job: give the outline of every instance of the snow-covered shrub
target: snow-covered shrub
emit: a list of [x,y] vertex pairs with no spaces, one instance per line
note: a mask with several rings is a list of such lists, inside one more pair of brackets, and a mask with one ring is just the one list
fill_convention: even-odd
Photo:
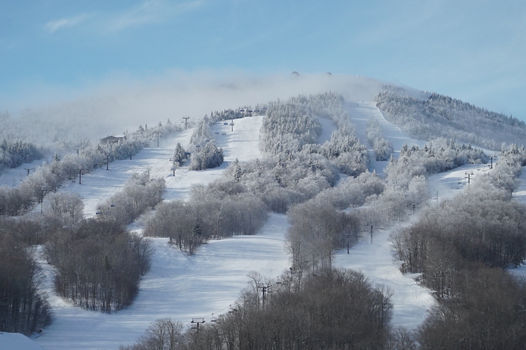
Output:
[[436,173],[449,170],[465,164],[488,163],[489,157],[481,150],[465,144],[458,145],[453,140],[437,139],[428,143],[422,148],[415,146],[410,146],[404,145],[401,150],[398,159],[392,159],[386,168],[386,172],[388,176],[388,182],[391,187],[407,188],[409,181],[414,177],[419,175],[426,176]]
[[177,143],[174,153],[171,160],[172,160],[174,168],[175,167],[179,167],[183,165],[187,159],[187,153],[181,145],[180,143]]
[[370,144],[372,145],[375,152],[377,161],[383,161],[388,160],[393,152],[393,148],[391,144],[382,136],[382,134],[379,122],[376,120],[371,120],[367,127],[367,137]]
[[1,144],[0,142],[0,172],[5,168],[14,168],[19,166],[23,163],[29,162],[40,159],[43,157],[42,151],[40,150],[34,145],[30,143],[19,140],[9,142],[5,138]]
[[112,220],[124,225],[130,223],[144,212],[148,208],[153,208],[162,200],[162,196],[165,189],[165,182],[163,178],[154,179],[150,179],[148,172],[134,174],[126,184],[123,189],[107,199],[97,207],[97,214],[102,218],[106,220]]
[[379,195],[384,192],[385,186],[384,181],[374,173],[365,172],[356,177],[348,177],[337,184],[337,186],[331,187],[319,193],[314,199],[322,202],[326,202],[338,209],[342,210],[351,207],[355,207],[363,205],[369,197]]
[[200,147],[200,149],[192,153],[191,157],[190,170],[202,170],[210,168],[214,168],[220,166],[223,162],[224,158],[222,149],[217,147],[214,142],[210,141]]
[[72,227],[78,224],[83,218],[83,209],[84,205],[79,195],[71,193],[52,193],[46,197],[43,207],[43,213],[47,219],[56,220],[60,223],[61,226]]
[[182,250],[192,254],[199,245],[212,238],[228,237],[237,234],[254,234],[264,223],[267,217],[267,210],[262,201],[254,196],[247,193],[243,193],[220,197],[221,193],[212,193],[203,187],[195,187],[191,199],[187,201],[175,201],[161,204],[157,209],[154,216],[147,221],[144,232],[148,236],[154,236],[167,237]]

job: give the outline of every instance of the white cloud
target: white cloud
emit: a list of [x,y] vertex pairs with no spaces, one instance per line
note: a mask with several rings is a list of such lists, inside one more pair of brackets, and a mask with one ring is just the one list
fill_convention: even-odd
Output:
[[52,34],[59,30],[69,27],[73,27],[78,25],[85,21],[89,16],[88,14],[81,14],[79,15],[67,18],[62,18],[50,21],[45,24],[45,28],[48,32]]
[[141,3],[120,13],[112,15],[108,19],[107,25],[109,29],[119,31],[130,27],[152,23],[158,23],[170,18],[175,17],[185,12],[198,8],[203,2],[202,0],[195,0],[175,3],[170,1],[160,0],[146,0]]
[[61,18],[49,21],[44,25],[45,29],[52,34],[60,30],[77,26],[83,24],[104,31],[121,31],[132,27],[149,24],[158,23],[172,19],[186,12],[194,10],[200,7],[204,2],[204,0],[191,0],[179,2],[175,2],[166,0],[143,0],[143,1],[129,8],[109,13],[105,13],[101,12],[88,14],[84,13],[76,16]]

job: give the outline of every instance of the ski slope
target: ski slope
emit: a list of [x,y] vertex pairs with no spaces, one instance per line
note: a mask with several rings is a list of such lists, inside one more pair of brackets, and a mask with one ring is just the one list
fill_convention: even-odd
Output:
[[12,187],[16,187],[27,175],[27,168],[31,172],[42,165],[47,161],[44,159],[39,160],[35,160],[31,162],[25,163],[15,168],[4,169],[0,173],[0,186]]
[[361,237],[358,243],[351,248],[348,255],[345,250],[340,250],[335,253],[335,267],[351,269],[364,274],[373,285],[380,288],[384,287],[387,293],[392,293],[391,300],[393,307],[392,326],[397,327],[403,327],[410,330],[416,329],[426,318],[429,309],[436,304],[430,290],[419,285],[414,279],[413,275],[400,273],[398,264],[393,256],[393,248],[389,237],[393,233],[405,226],[410,225],[407,223],[402,226],[394,226],[386,230],[374,231],[372,244],[368,235]]
[[446,172],[436,174],[429,177],[428,179],[429,195],[436,203],[437,197],[440,201],[453,198],[468,185],[467,174],[470,174],[471,182],[476,181],[477,178],[491,170],[488,164],[467,164]]
[[375,171],[378,175],[383,176],[388,161],[376,161],[376,156],[374,150],[370,144],[367,137],[367,128],[369,121],[376,120],[379,122],[383,137],[393,146],[393,157],[398,158],[401,149],[405,144],[410,145],[424,146],[425,141],[412,138],[401,130],[401,129],[392,123],[386,120],[381,112],[376,106],[376,102],[372,101],[356,101],[347,103],[347,108],[350,115],[350,120],[355,129],[360,142],[367,147],[370,160],[369,171]]
[[38,344],[24,335],[19,333],[14,333],[0,332],[0,350],[42,350],[42,347]]
[[[351,248],[348,255],[345,250],[340,250],[335,253],[335,266],[343,268],[347,268],[362,272],[375,286],[387,288],[392,294],[391,301],[393,305],[393,313],[392,324],[396,327],[403,327],[410,330],[414,330],[420,326],[427,316],[429,311],[436,303],[432,295],[432,291],[418,284],[415,280],[416,275],[408,274],[402,274],[399,269],[399,262],[393,257],[393,247],[390,236],[418,219],[419,211],[406,222],[373,232],[372,243],[370,236],[366,235],[360,238],[358,243]],[[473,173],[473,179],[490,170],[488,165],[482,164],[467,165],[429,177],[428,182],[430,197],[430,205],[451,198],[465,190],[467,182],[464,178],[466,172]],[[435,193],[439,194],[438,200]]]
[[259,131],[262,121],[262,116],[237,119],[232,133],[231,127],[218,123],[212,127],[218,146],[224,149],[225,162],[221,167],[199,171],[190,171],[187,165],[177,169],[174,176],[172,176],[172,163],[170,159],[173,155],[177,142],[186,148],[190,141],[193,129],[186,130],[161,140],[159,147],[153,147],[145,148],[130,160],[118,160],[109,164],[109,171],[102,167],[82,176],[82,184],[78,185],[78,180],[67,183],[60,188],[60,192],[70,192],[79,194],[84,204],[84,214],[88,217],[95,216],[98,204],[122,189],[126,182],[134,173],[149,171],[151,178],[164,178],[166,182],[166,191],[163,198],[167,200],[183,199],[187,198],[193,185],[200,184],[205,185],[221,177],[224,171],[228,167],[229,163],[237,158],[241,161],[251,160],[262,156],[259,150]]
[[203,317],[209,323],[212,313],[216,315],[228,311],[230,305],[234,303],[249,280],[248,273],[255,271],[266,276],[278,276],[290,265],[283,232],[288,226],[286,215],[272,214],[267,222],[257,235],[249,236],[236,236],[232,238],[211,241],[200,247],[195,255],[189,256],[170,246],[167,238],[149,238],[154,252],[150,271],[141,280],[138,296],[131,306],[121,311],[110,314],[84,310],[71,304],[55,294],[51,281],[55,271],[40,257],[39,262],[43,269],[47,283],[44,287],[49,297],[53,312],[53,321],[36,340],[44,349],[52,350],[87,349],[118,349],[119,346],[135,342],[154,321],[161,318],[171,318],[182,322],[185,326],[189,326],[192,317]]
[[[169,246],[165,238],[147,238],[152,244],[153,252],[151,269],[141,280],[138,297],[129,308],[112,314],[88,311],[74,306],[55,294],[52,283],[55,270],[43,260],[41,250],[36,253],[45,276],[42,288],[49,296],[55,320],[36,341],[45,349],[117,349],[119,345],[133,343],[155,319],[169,317],[187,324],[194,317],[205,317],[208,321],[212,315],[226,312],[249,280],[247,273],[256,271],[267,277],[276,277],[290,265],[285,235],[289,226],[286,216],[271,213],[269,220],[256,236],[240,236],[211,242],[199,248],[194,256],[188,256]],[[149,169],[152,176],[165,178],[167,186],[164,200],[187,199],[194,184],[206,184],[221,177],[228,164],[236,159],[246,161],[262,157],[259,148],[259,131],[263,117],[250,117],[234,120],[234,130],[223,122],[216,123],[211,129],[218,145],[224,149],[225,164],[218,168],[192,172],[187,166],[179,168],[172,177],[170,158],[177,143],[187,146],[191,135],[191,129],[164,141],[159,148],[145,149],[132,160],[113,162],[110,171],[101,169],[84,177],[83,185],[69,184],[63,189],[79,193],[85,202],[87,215],[94,215],[97,203],[119,191],[133,172]],[[392,293],[393,311],[393,326],[414,329],[420,325],[435,302],[429,290],[417,284],[412,275],[402,275],[393,256],[389,235],[402,227],[395,226],[375,233],[373,243],[365,236],[351,250],[351,255],[342,250],[335,253],[335,266],[354,269],[363,272],[373,284],[387,288]],[[359,102],[351,106],[351,119],[361,138],[366,137],[366,125],[368,118],[378,118],[386,137],[398,152],[404,143],[423,145],[422,141],[412,139],[384,119],[373,102]],[[429,181],[430,192],[439,191],[441,200],[461,191],[465,186],[458,183],[463,172],[477,167],[466,167],[437,175]],[[323,124],[322,138],[327,138],[333,130],[333,125]],[[132,227],[140,233],[142,222],[135,222]],[[385,164],[379,164],[374,169],[381,173]]]
[[[151,269],[141,280],[137,298],[130,307],[112,314],[106,314],[80,309],[56,294],[53,287],[55,271],[44,259],[41,246],[35,253],[37,260],[43,271],[43,282],[40,290],[48,295],[53,314],[53,321],[36,340],[45,349],[116,349],[121,345],[135,342],[154,321],[160,318],[171,318],[188,325],[192,317],[203,317],[209,321],[212,313],[217,314],[228,311],[229,305],[234,303],[249,280],[248,274],[253,271],[269,277],[276,277],[290,266],[285,234],[289,226],[286,215],[271,214],[263,228],[255,236],[236,236],[232,238],[211,241],[198,249],[195,255],[189,256],[170,246],[167,238],[147,238],[151,243],[153,252]],[[152,175],[164,175],[167,182],[167,200],[186,199],[193,184],[205,184],[220,177],[227,166],[203,171],[190,171],[187,166],[177,170],[175,177],[166,175],[172,165],[167,160],[178,142],[188,141],[191,134],[190,130],[167,140],[159,149],[145,149],[133,161],[122,161],[112,167],[113,172],[98,171],[82,185],[71,185],[70,190],[82,190],[83,199],[89,206],[99,196],[107,196],[118,191],[133,172],[148,164]],[[259,144],[259,131],[263,117],[252,117],[236,120],[234,131],[220,122],[212,127],[218,145],[224,149],[226,164],[236,159],[245,161],[260,157]],[[140,232],[142,224],[137,222],[131,226]],[[110,183],[111,189],[104,189],[104,182]]]

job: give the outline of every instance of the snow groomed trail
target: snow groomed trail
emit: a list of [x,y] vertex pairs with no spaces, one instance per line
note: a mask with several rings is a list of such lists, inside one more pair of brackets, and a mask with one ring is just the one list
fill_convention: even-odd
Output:
[[[44,273],[42,289],[49,297],[53,313],[53,323],[35,340],[46,349],[116,349],[121,345],[134,343],[154,321],[161,318],[171,318],[189,326],[192,317],[203,317],[209,322],[212,312],[216,315],[228,311],[229,305],[234,303],[249,280],[248,274],[253,271],[269,277],[276,277],[289,267],[289,256],[285,238],[288,227],[287,216],[272,213],[263,228],[255,236],[237,236],[227,239],[211,241],[199,248],[194,256],[189,256],[170,246],[167,238],[147,238],[151,243],[153,251],[151,268],[141,281],[137,298],[130,307],[112,314],[107,314],[84,310],[56,295],[53,286],[54,268],[45,262],[40,251],[35,252]],[[236,120],[233,133],[230,126],[218,123],[212,127],[218,146],[224,149],[225,164],[219,168],[202,171],[192,171],[186,166],[176,170],[175,177],[170,174],[170,158],[178,141],[185,147],[191,135],[191,129],[163,142],[160,148],[146,149],[133,160],[113,165],[113,172],[99,170],[82,185],[71,185],[69,190],[84,191],[80,192],[86,206],[90,208],[88,215],[93,212],[96,205],[95,201],[106,198],[120,189],[132,173],[149,167],[151,176],[164,176],[167,186],[164,200],[187,199],[193,184],[205,184],[220,178],[229,162],[235,160],[246,161],[260,157],[259,144],[259,131],[263,117],[251,117]],[[130,226],[141,233],[141,223],[137,222]],[[111,189],[104,189],[106,180]]]

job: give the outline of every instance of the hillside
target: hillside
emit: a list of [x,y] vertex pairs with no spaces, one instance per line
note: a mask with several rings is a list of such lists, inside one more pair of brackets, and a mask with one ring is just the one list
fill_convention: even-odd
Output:
[[386,118],[415,137],[427,140],[438,137],[453,138],[460,142],[470,143],[478,146],[500,151],[501,143],[525,145],[526,135],[526,124],[522,121],[512,117],[486,110],[453,98],[434,93],[409,93],[407,89],[387,85],[379,94],[376,99],[377,106]]
[[[435,215],[441,216],[451,202],[469,212],[471,203],[480,200],[485,211],[498,201],[501,214],[520,221],[520,209],[512,197],[522,201],[524,178],[518,173],[526,158],[524,148],[512,147],[499,154],[467,145],[472,142],[492,149],[510,129],[519,140],[524,124],[443,96],[393,88],[381,91],[376,81],[367,86],[367,93],[352,98],[353,90],[363,88],[363,80],[344,94],[328,93],[274,101],[260,107],[266,115],[245,116],[244,112],[215,112],[187,130],[180,130],[145,144],[132,159],[111,160],[108,170],[96,166],[82,177],[82,184],[69,180],[43,197],[42,208],[36,205],[31,213],[0,222],[4,233],[11,227],[36,233],[19,234],[27,245],[28,261],[34,258],[42,272],[41,279],[35,269],[38,294],[49,303],[53,322],[34,338],[44,349],[114,349],[135,343],[160,318],[182,323],[181,333],[188,331],[193,318],[205,318],[204,332],[215,332],[221,327],[238,327],[237,310],[245,309],[248,317],[264,317],[265,299],[260,286],[273,286],[276,303],[282,296],[293,299],[334,268],[350,269],[364,278],[371,293],[382,296],[386,313],[380,326],[416,332],[435,316],[432,309],[446,306],[428,269],[440,269],[443,265],[432,260],[432,265],[418,265],[404,254],[412,249],[407,235]],[[52,247],[70,246],[75,260],[75,250],[82,257],[89,256],[69,238],[83,237],[82,228],[89,223],[95,227],[106,223],[120,225],[129,242],[139,238],[148,250],[148,268],[139,276],[136,295],[123,307],[105,312],[65,296],[54,282],[70,270],[59,263],[64,257]],[[462,271],[461,257],[442,256],[433,252],[419,259],[440,259]],[[522,245],[514,242],[515,251],[496,259],[500,263],[522,259]],[[102,275],[109,273],[117,263],[106,255],[98,263]],[[207,156],[220,160],[219,166],[201,169]],[[148,183],[158,183],[159,198],[149,194]],[[519,225],[502,234],[517,237],[523,234]],[[181,147],[187,154],[176,167],[176,151]],[[21,169],[10,177],[16,190],[16,177],[26,178]],[[77,269],[75,273],[87,273],[86,278],[93,278],[90,269]],[[502,124],[501,130],[490,137],[488,130]],[[376,339],[381,342],[394,335],[388,332]],[[134,208],[134,214],[121,217],[126,208]],[[267,296],[268,308],[274,308],[273,297]],[[479,127],[470,129],[467,124],[479,120]],[[257,330],[248,326],[244,331],[253,332]],[[277,332],[271,327],[263,331]]]

